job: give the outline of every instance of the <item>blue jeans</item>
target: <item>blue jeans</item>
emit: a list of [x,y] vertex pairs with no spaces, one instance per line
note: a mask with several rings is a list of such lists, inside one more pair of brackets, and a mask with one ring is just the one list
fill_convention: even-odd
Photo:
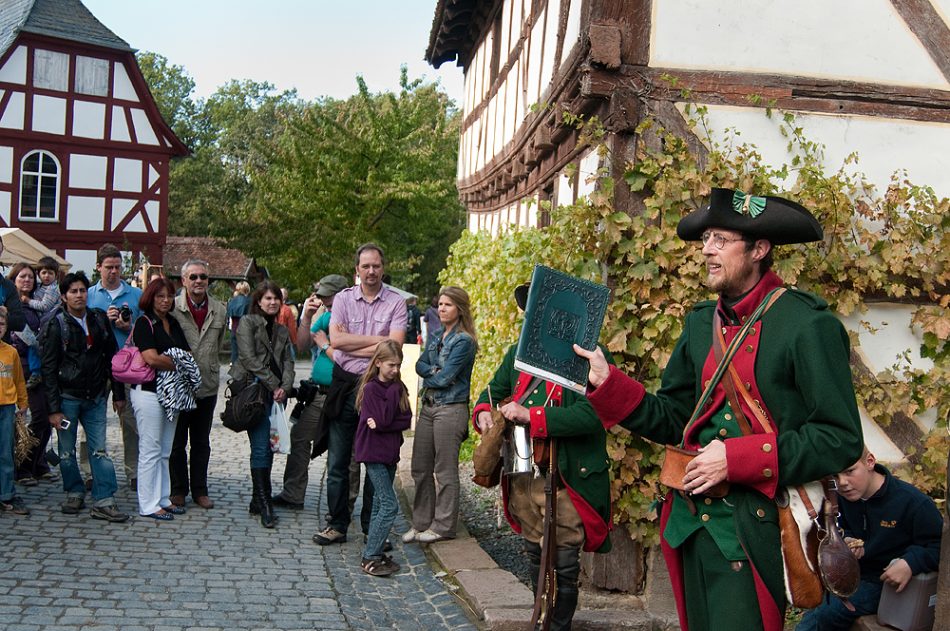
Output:
[[823,603],[816,608],[806,612],[801,621],[796,627],[796,631],[849,631],[854,621],[861,616],[875,614],[878,608],[883,584],[865,580],[861,580],[857,591],[848,600],[856,607],[854,612],[847,610],[839,598],[826,594]]
[[256,426],[247,431],[250,445],[250,468],[253,469],[265,468],[270,469],[273,461],[273,454],[270,443],[270,419],[271,405],[267,405],[263,413],[264,417]]
[[377,463],[365,463],[367,475],[372,484],[374,491],[374,496],[369,530],[363,554],[363,559],[381,559],[386,540],[389,535],[399,511],[399,507],[393,486],[396,466]]
[[95,506],[110,506],[114,504],[114,495],[117,489],[116,475],[113,462],[106,449],[106,397],[102,396],[94,400],[66,398],[62,397],[61,410],[65,418],[70,420],[71,424],[68,430],[58,430],[58,441],[63,487],[68,497],[85,497],[85,487],[79,468],[76,456],[76,440],[78,429],[78,422],[82,424],[86,437],[93,480],[92,497]]
[[14,423],[16,404],[0,405],[0,501],[10,501],[15,495],[14,480],[15,471],[14,462],[14,442],[15,436]]
[[[328,525],[339,532],[346,533],[351,520],[349,502],[349,467],[352,457],[355,434],[359,416],[355,409],[355,398],[356,394],[355,389],[347,398],[339,416],[329,419],[328,428],[327,477],[327,502],[328,508],[327,519]],[[361,517],[361,524],[368,533],[368,521],[370,517],[370,509],[373,505],[373,486],[370,478],[367,474],[363,489],[363,505]]]

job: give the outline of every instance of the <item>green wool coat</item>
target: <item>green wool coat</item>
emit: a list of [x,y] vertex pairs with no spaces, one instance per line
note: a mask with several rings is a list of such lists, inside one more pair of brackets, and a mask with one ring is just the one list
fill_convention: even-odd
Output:
[[[767,630],[786,607],[777,511],[772,499],[780,486],[797,485],[840,472],[858,460],[863,450],[863,436],[852,383],[848,334],[825,301],[809,293],[790,289],[756,322],[732,362],[753,399],[762,402],[775,433],[771,435],[758,425],[751,410],[743,409],[753,428],[753,434],[724,439],[736,530],[739,541],[772,598],[772,603],[759,602]],[[699,448],[698,431],[725,403],[725,392],[719,384],[698,420],[684,436],[686,424],[717,364],[711,353],[713,316],[718,302],[700,302],[686,318],[682,334],[663,373],[661,389],[654,395],[647,394],[642,384],[613,369],[609,378],[588,396],[607,428],[616,423],[659,444],[678,444],[683,440],[687,448]],[[733,308],[739,320],[723,322],[726,345],[734,338],[744,318],[751,314],[769,291],[783,283],[772,271]],[[670,572],[676,589],[678,568],[671,562]]]
[[[584,549],[588,551],[607,552],[611,548],[608,533],[611,522],[611,510],[609,476],[610,463],[606,451],[606,431],[591,405],[583,395],[543,381],[538,393],[529,397],[525,402],[531,416],[531,436],[557,438],[557,460],[564,486],[583,521],[586,535]],[[491,411],[490,401],[496,406],[507,397],[517,398],[529,385],[531,376],[514,369],[515,346],[511,346],[489,384],[479,397],[473,411],[473,421],[481,411]],[[509,521],[516,530],[520,528],[509,516]],[[551,397],[548,406],[543,407],[549,393]],[[507,515],[507,490],[505,500]]]

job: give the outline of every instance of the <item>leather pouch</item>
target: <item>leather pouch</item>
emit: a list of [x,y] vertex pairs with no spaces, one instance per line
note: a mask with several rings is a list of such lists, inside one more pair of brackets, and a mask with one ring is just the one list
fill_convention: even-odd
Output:
[[[661,468],[659,481],[663,485],[673,489],[685,492],[684,480],[687,464],[698,455],[698,451],[687,450],[673,446],[667,445],[665,449],[665,458]],[[726,496],[729,491],[729,481],[722,481],[706,491],[703,495],[717,498]]]

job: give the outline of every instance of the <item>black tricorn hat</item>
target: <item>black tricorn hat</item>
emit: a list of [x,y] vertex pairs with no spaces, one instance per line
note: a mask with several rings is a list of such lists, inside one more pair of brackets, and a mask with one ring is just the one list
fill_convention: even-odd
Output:
[[677,226],[677,235],[685,241],[699,241],[706,230],[713,227],[737,231],[747,235],[768,240],[774,245],[779,245],[817,241],[823,239],[823,229],[813,215],[800,204],[783,198],[772,196],[757,197],[729,189],[713,188],[708,205],[692,212],[682,219]]
[[523,311],[525,310],[530,283],[529,281],[518,286],[514,290],[514,296],[517,306]]

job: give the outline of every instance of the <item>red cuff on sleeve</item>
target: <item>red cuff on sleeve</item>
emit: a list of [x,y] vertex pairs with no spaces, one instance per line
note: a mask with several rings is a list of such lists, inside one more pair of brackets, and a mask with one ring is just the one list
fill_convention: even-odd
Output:
[[728,439],[724,441],[726,453],[729,481],[754,488],[771,499],[775,496],[778,484],[777,436],[773,433],[768,434],[756,434]]
[[618,424],[631,414],[641,402],[645,395],[645,389],[642,384],[626,375],[614,366],[610,366],[610,372],[608,378],[597,388],[587,393],[588,399],[606,429]]
[[487,403],[482,403],[475,406],[472,416],[472,424],[475,429],[480,435],[481,431],[476,421],[479,413],[483,411],[491,413],[491,406]]
[[548,438],[548,433],[546,415],[546,408],[542,407],[533,407],[528,409],[529,411],[530,425],[530,433],[533,438]]

